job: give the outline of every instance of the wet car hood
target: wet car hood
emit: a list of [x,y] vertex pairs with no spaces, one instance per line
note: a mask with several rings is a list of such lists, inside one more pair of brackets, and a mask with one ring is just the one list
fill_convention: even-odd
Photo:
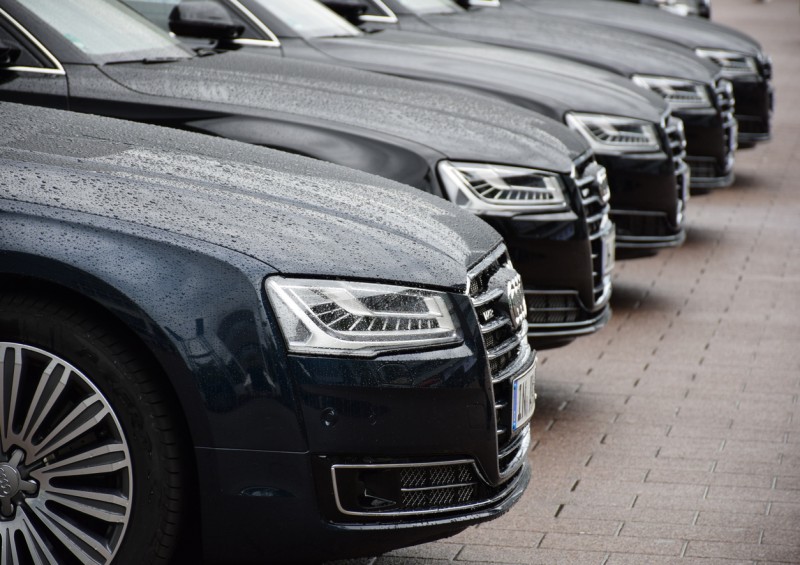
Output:
[[569,17],[622,29],[643,33],[678,43],[692,49],[700,47],[724,49],[755,55],[759,55],[760,45],[755,40],[737,30],[700,18],[687,18],[661,11],[654,13],[651,8],[621,3],[611,3],[601,0],[522,0],[518,3],[527,5],[538,13]]
[[528,49],[560,56],[603,68],[625,76],[641,74],[682,78],[709,83],[719,72],[716,65],[696,57],[690,50],[657,38],[604,26],[599,26],[573,19],[535,13],[527,7],[510,5],[502,9],[486,8],[458,14],[425,16],[424,21],[438,30],[479,41]]
[[[137,235],[144,227],[209,243],[251,256],[286,274],[331,277],[348,277],[452,288],[465,285],[466,270],[501,242],[500,235],[482,221],[443,200],[380,178],[313,160],[230,141],[175,130],[53,110],[0,103],[0,120],[5,125],[0,150],[0,211],[29,213],[31,203],[44,215],[93,226],[110,219],[115,231]],[[11,235],[0,230],[0,240]]]
[[449,87],[429,85],[337,66],[244,53],[231,52],[157,65],[137,64],[119,64],[100,67],[112,79],[135,91],[145,94],[221,104],[224,111],[246,113],[265,111],[312,118],[334,127],[338,124],[375,131],[420,143],[451,159],[524,165],[565,173],[570,171],[573,159],[588,149],[584,141],[557,122],[503,102]]
[[522,51],[422,33],[386,30],[381,32],[353,38],[333,38],[312,40],[312,44],[335,59],[361,68],[416,78],[458,84],[512,98],[532,101],[530,105],[561,121],[566,112],[573,111],[620,115],[657,122],[668,108],[661,96],[637,87],[628,80],[608,72],[548,55]]

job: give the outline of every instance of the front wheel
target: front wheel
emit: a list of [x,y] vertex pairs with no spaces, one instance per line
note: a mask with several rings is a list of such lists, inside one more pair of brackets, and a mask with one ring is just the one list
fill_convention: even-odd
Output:
[[80,309],[29,294],[5,294],[0,297],[0,545],[0,565],[49,564],[164,563],[169,559],[176,537],[182,498],[180,442],[161,384],[138,351],[110,329],[109,321]]

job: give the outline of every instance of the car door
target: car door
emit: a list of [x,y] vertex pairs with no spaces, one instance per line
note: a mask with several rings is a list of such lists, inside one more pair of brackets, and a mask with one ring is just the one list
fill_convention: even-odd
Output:
[[0,56],[0,100],[5,101],[68,109],[68,85],[64,68],[58,60],[22,26],[0,9],[0,53],[6,53]]

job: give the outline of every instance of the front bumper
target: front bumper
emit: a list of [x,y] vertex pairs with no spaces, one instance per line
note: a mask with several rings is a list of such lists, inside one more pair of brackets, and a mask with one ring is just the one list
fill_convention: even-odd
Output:
[[531,465],[526,462],[501,493],[490,504],[464,512],[381,523],[371,523],[355,520],[349,523],[339,523],[323,518],[316,499],[334,497],[333,492],[317,479],[321,471],[318,466],[325,461],[306,453],[293,453],[208,449],[197,449],[197,463],[217,479],[200,486],[203,496],[203,558],[207,562],[242,563],[263,563],[266,556],[273,563],[318,562],[341,558],[373,556],[397,548],[436,540],[454,535],[469,526],[497,518],[512,508],[521,497],[531,478]]
[[264,410],[258,398],[240,409],[258,412],[266,423],[277,417],[294,418],[302,427],[304,441],[285,451],[197,448],[205,559],[212,561],[255,562],[267,556],[274,562],[323,560],[378,554],[393,549],[455,534],[466,526],[500,516],[520,498],[529,480],[530,419],[535,405],[536,356],[527,343],[520,279],[510,266],[505,248],[500,246],[465,275],[466,294],[450,293],[454,316],[460,321],[463,343],[450,347],[381,354],[373,358],[280,354],[278,371],[289,376],[290,387],[277,393],[293,400],[283,408],[289,415]]

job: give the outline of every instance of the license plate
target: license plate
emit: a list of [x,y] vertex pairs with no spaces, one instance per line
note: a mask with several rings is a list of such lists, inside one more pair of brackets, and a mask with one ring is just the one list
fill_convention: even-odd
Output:
[[533,415],[535,407],[535,390],[534,392],[536,363],[524,374],[518,377],[513,381],[512,392],[512,431],[516,431],[527,423]]
[[602,236],[601,262],[602,261],[601,267],[603,275],[606,276],[612,272],[615,264],[615,230],[611,229],[608,233]]

